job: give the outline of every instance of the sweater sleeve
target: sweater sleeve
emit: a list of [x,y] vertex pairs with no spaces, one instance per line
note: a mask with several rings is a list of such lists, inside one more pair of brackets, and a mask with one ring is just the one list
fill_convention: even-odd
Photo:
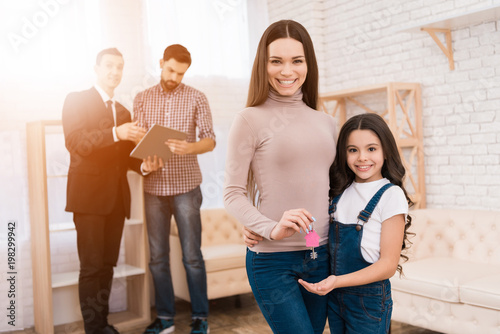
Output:
[[241,115],[237,114],[234,120],[229,133],[225,172],[225,181],[223,193],[224,199],[224,204],[227,211],[246,227],[265,238],[270,239],[270,234],[277,222],[268,218],[261,214],[257,208],[251,203],[247,197],[247,191],[248,173],[251,166],[258,143],[257,137],[245,118]]

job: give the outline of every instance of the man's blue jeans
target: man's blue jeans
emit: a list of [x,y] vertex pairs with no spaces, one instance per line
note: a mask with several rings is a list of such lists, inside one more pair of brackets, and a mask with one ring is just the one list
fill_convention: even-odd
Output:
[[152,274],[155,290],[155,301],[158,318],[173,319],[175,315],[175,298],[173,290],[169,257],[170,249],[169,241],[171,218],[173,214],[177,224],[183,256],[182,260],[186,271],[187,281],[190,294],[192,311],[192,318],[204,318],[208,317],[207,283],[205,265],[201,251],[201,229],[200,208],[203,197],[199,186],[186,193],[173,196],[157,196],[145,193],[145,207],[150,253],[150,260],[149,267]]
[[309,282],[316,283],[326,278],[329,274],[329,260],[327,244],[315,249],[318,254],[317,259],[312,260],[310,256],[311,250],[268,253],[259,253],[248,250],[246,259],[247,275],[256,300],[263,314],[274,333],[297,333],[304,334],[323,333],[325,327],[327,315],[327,296],[321,296],[307,292],[297,281],[300,277]]

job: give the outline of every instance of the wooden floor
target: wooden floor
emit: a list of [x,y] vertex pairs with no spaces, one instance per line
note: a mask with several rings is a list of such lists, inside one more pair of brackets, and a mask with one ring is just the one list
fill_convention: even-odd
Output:
[[[272,333],[267,324],[258,307],[252,294],[246,294],[238,297],[229,297],[210,301],[210,309],[209,326],[211,334],[265,334]],[[177,300],[176,305],[177,314],[175,318],[176,333],[189,333],[191,329],[189,325],[191,321],[190,304],[181,300]],[[391,334],[439,334],[439,333],[407,325],[395,322],[392,322]],[[142,334],[145,328],[143,327],[122,331],[121,334]],[[34,328],[32,328],[22,331],[8,332],[14,334],[35,334]],[[325,329],[324,334],[329,333],[328,324]],[[56,334],[64,334],[61,332],[56,332]],[[152,311],[154,318],[154,308]]]

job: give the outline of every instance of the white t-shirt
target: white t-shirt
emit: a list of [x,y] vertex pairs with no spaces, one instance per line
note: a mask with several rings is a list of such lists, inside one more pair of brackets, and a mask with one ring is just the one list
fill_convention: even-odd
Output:
[[[372,263],[376,262],[380,257],[380,239],[382,222],[398,214],[408,214],[408,204],[403,191],[399,186],[393,186],[385,191],[367,223],[364,224],[361,245],[361,250],[363,257],[367,262]],[[353,182],[343,193],[337,205],[336,211],[333,218],[343,224],[356,224],[359,212],[365,208],[369,201],[382,186],[390,182],[388,179],[384,178],[376,181],[365,183],[359,183]]]

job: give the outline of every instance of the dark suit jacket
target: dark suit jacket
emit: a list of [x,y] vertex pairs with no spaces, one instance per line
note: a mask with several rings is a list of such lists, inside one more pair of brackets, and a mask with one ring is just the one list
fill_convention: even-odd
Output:
[[[135,144],[130,141],[114,141],[112,132],[113,122],[113,115],[107,109],[100,95],[94,87],[85,91],[70,93],[65,100],[62,117],[66,148],[70,153],[71,160],[68,174],[66,211],[77,213],[103,215],[110,214],[117,200],[122,200],[124,204],[126,217],[130,217],[130,192],[126,174],[129,167],[139,172],[141,161],[128,157]],[[117,125],[132,121],[130,112],[120,104],[116,102]]]

